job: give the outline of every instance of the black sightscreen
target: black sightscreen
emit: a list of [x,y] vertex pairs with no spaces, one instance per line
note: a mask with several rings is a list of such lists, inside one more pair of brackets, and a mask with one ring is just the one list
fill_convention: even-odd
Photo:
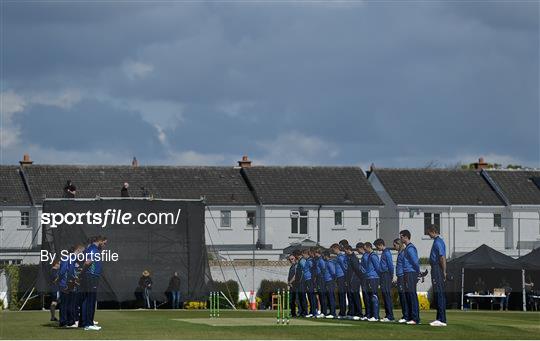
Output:
[[[134,300],[136,287],[143,271],[148,270],[151,274],[153,285],[152,294],[156,300],[164,301],[170,278],[176,270],[181,278],[181,292],[183,300],[196,299],[204,299],[208,293],[211,280],[205,244],[204,205],[202,201],[152,200],[142,199],[103,199],[89,200],[66,199],[62,200],[45,200],[43,206],[43,216],[47,213],[83,213],[88,212],[105,214],[108,210],[125,213],[131,213],[132,217],[129,224],[113,224],[103,227],[96,225],[63,224],[53,228],[50,224],[42,224],[43,233],[42,250],[58,253],[78,243],[85,242],[92,236],[105,235],[108,240],[105,250],[118,253],[119,259],[115,262],[103,262],[103,270],[98,291],[98,300],[123,302]],[[46,262],[41,262],[40,290],[48,291],[48,276],[50,265]],[[173,213],[167,217],[164,216],[154,224],[140,224],[138,218],[142,212],[143,219],[159,218],[147,214]]]

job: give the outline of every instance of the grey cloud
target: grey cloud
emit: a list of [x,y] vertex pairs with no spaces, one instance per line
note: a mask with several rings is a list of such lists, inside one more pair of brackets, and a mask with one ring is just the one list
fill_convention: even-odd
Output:
[[[153,139],[144,143],[126,135],[119,144],[123,149],[139,149],[149,156],[155,154],[167,155],[170,150],[195,151],[224,160],[218,156],[248,153],[262,161],[270,153],[256,141],[276,141],[289,131],[330,143],[341,152],[333,158],[311,156],[307,162],[357,164],[375,160],[396,166],[436,159],[452,160],[463,155],[508,155],[539,166],[538,97],[538,31],[537,4],[515,8],[505,5],[475,2],[474,6],[444,3],[392,5],[370,2],[349,8],[324,4],[176,4],[122,8],[93,8],[85,14],[72,8],[62,9],[49,19],[45,17],[18,22],[16,18],[25,16],[25,10],[19,10],[7,24],[6,83],[15,90],[80,87],[90,100],[70,110],[72,122],[82,121],[96,103],[91,96],[144,104],[144,122],[134,119],[134,131]],[[52,123],[68,117],[34,109],[25,114],[29,131],[23,135],[26,141],[61,146],[35,130],[42,119],[33,117],[48,114]],[[176,116],[176,107],[181,107],[181,120],[163,127],[169,146],[160,145],[150,117],[155,110],[158,122]],[[129,121],[127,114],[111,101],[100,100],[101,120]],[[153,66],[143,77],[127,77],[123,65],[130,61]],[[250,103],[240,115],[223,115],[223,103]],[[207,160],[191,154],[178,154],[177,160]],[[88,141],[89,145],[80,148],[93,148],[101,142]],[[49,12],[59,8],[43,6]],[[103,133],[94,127],[97,137]]]

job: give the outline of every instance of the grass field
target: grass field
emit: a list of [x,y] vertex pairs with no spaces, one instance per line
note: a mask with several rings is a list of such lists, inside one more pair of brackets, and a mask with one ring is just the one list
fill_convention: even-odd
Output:
[[430,327],[428,323],[434,318],[435,311],[422,312],[421,316],[423,324],[416,326],[364,322],[360,321],[295,319],[287,326],[279,326],[275,324],[275,316],[273,312],[222,311],[222,318],[209,320],[208,311],[200,310],[169,311],[165,310],[149,311],[102,311],[96,312],[96,318],[103,329],[97,332],[75,329],[62,329],[48,321],[49,313],[44,311],[13,312],[5,311],[0,313],[0,339],[299,339],[472,339],[540,339],[540,313],[486,311],[472,312],[448,311],[449,326],[445,328]]

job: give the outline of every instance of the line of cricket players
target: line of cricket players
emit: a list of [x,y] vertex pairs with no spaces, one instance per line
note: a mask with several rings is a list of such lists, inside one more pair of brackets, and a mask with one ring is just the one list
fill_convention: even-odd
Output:
[[[417,248],[412,244],[410,231],[402,230],[393,242],[393,249],[398,252],[396,263],[394,267],[391,251],[380,238],[373,242],[359,242],[353,248],[346,239],[334,244],[326,251],[319,247],[294,251],[288,258],[291,263],[288,279],[288,283],[291,291],[290,300],[291,316],[296,317],[362,320],[373,322],[395,322],[391,290],[393,285],[397,286],[402,313],[402,317],[396,321],[409,325],[415,325],[420,323],[419,305],[417,293],[417,283],[426,276],[428,271],[421,273]],[[432,225],[426,230],[434,242],[430,253],[431,277],[434,296],[437,308],[437,318],[429,325],[438,327],[447,326],[445,289],[446,275],[446,254],[445,243],[439,235],[438,227]],[[379,287],[384,304],[385,318],[379,317]],[[336,290],[338,299],[334,299]]]
[[[58,304],[60,310],[60,315],[59,326],[69,328],[82,328],[85,330],[100,330],[101,328],[94,319],[97,300],[97,292],[99,281],[102,271],[102,264],[100,258],[95,255],[99,254],[107,242],[107,238],[103,236],[95,236],[90,239],[88,243],[82,243],[72,246],[68,253],[75,255],[72,257],[68,257],[64,259],[55,261],[51,269],[51,295],[52,299],[51,308],[51,321],[57,321],[54,310]],[[77,256],[84,253],[86,261],[77,261]]]

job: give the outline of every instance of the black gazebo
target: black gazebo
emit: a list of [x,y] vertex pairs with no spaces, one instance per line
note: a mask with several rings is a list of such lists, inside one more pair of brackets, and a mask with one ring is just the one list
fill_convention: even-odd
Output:
[[[466,254],[456,258],[448,262],[448,272],[455,275],[456,281],[459,276],[461,280],[461,308],[463,311],[465,288],[465,274],[470,271],[493,270],[498,270],[507,272],[512,275],[517,275],[521,273],[521,281],[523,293],[525,297],[524,282],[524,272],[522,268],[521,262],[494,249],[484,244],[476,249]],[[523,307],[525,308],[525,298]]]

